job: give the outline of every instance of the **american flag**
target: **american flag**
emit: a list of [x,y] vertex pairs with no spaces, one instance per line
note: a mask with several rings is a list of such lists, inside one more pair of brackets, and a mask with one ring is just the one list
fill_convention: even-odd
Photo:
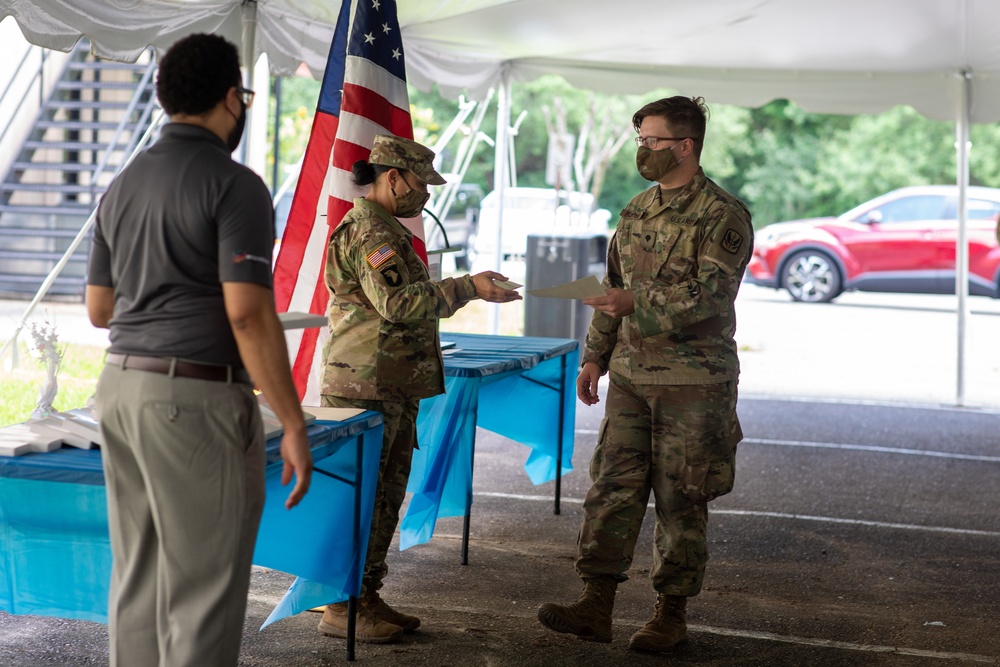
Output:
[[[350,22],[351,0],[344,0],[341,6],[301,172],[274,269],[274,287],[277,310],[326,314],[329,296],[324,281],[326,250],[332,230],[352,207],[353,199],[361,194],[351,182],[351,167],[355,161],[368,158],[375,135],[386,132],[408,138],[413,136],[406,85],[404,60],[395,0],[358,0],[354,17]],[[322,351],[328,334],[326,329],[293,329],[286,334],[295,384],[304,405],[318,405],[323,367]],[[414,247],[426,262],[422,225],[418,219],[401,221],[415,234]]]

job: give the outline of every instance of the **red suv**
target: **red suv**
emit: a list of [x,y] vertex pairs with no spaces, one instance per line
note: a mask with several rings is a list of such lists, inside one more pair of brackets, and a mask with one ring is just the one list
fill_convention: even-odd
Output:
[[[809,219],[771,224],[756,232],[754,252],[747,270],[747,282],[777,289],[785,288],[796,301],[829,302],[845,290],[955,294],[957,186],[933,185],[898,189],[865,203],[838,217]],[[1000,297],[1000,249],[997,236],[997,219],[1000,212],[1000,188],[969,187],[968,192],[969,292],[974,295]]]

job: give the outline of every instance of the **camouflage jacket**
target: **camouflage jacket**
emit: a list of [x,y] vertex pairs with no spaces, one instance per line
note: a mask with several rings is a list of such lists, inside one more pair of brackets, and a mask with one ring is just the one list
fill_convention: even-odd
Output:
[[752,250],[753,232],[749,213],[743,204],[706,177],[700,169],[691,182],[667,202],[662,202],[658,185],[638,194],[623,210],[608,252],[608,272],[603,285],[632,291],[636,312],[619,320],[596,310],[587,337],[582,361],[598,363],[603,373],[610,369],[638,384],[709,384],[729,381],[738,377],[739,365],[734,335],[736,327],[734,301]]
[[432,282],[425,266],[412,247],[412,234],[380,206],[360,197],[333,233],[328,248],[325,279],[331,298],[329,304],[330,339],[325,349],[322,394],[373,400],[406,400],[423,398],[444,392],[444,377],[438,330],[438,319],[449,316],[476,296],[475,287],[469,275]]

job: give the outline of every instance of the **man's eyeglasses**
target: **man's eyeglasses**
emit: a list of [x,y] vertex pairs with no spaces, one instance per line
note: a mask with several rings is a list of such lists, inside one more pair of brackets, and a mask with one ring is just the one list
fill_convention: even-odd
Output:
[[251,107],[253,103],[255,92],[238,84],[235,88],[243,103],[247,108]]
[[633,139],[638,147],[645,147],[655,151],[660,142],[665,141],[682,141],[690,137],[642,137],[638,136]]

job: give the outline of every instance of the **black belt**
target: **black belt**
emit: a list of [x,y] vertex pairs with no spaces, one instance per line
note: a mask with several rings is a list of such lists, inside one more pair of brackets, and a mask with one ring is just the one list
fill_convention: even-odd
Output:
[[106,358],[107,363],[131,370],[138,370],[181,377],[211,381],[232,382],[251,384],[250,376],[245,369],[237,368],[227,365],[214,365],[169,358],[109,353]]

